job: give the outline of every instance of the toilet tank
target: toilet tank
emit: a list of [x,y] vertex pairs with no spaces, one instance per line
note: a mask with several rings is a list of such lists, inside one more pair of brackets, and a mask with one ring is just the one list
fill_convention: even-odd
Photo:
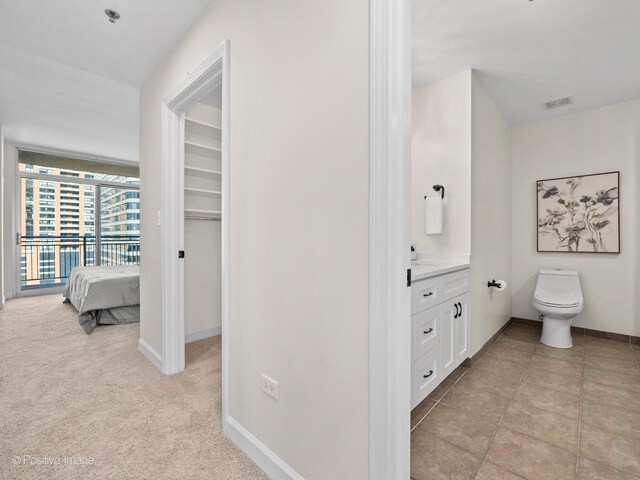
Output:
[[580,280],[578,271],[572,270],[550,269],[541,269],[539,273],[536,288],[535,296],[538,300],[545,301],[550,298],[553,303],[582,303],[582,293]]

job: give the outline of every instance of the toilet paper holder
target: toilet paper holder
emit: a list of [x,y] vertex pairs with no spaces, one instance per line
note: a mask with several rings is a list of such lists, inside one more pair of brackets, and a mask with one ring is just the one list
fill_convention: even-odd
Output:
[[499,289],[503,286],[499,282],[494,279],[493,279],[487,283],[488,288],[495,287]]

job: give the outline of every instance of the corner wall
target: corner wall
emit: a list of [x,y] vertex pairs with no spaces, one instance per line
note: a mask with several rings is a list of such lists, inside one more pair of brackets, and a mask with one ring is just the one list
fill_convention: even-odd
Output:
[[[412,240],[422,253],[471,255],[470,351],[474,355],[511,316],[511,288],[499,292],[494,289],[488,289],[486,284],[489,279],[504,279],[510,284],[511,268],[511,128],[500,110],[471,70],[469,70],[414,90],[412,101],[413,112],[411,193],[412,217]],[[442,235],[424,235],[425,211],[424,195],[433,193],[433,184],[445,185],[445,223]]]
[[4,248],[5,229],[4,224],[4,204],[5,206],[4,197],[5,188],[4,179],[5,160],[4,147],[4,132],[3,125],[0,123],[0,309],[4,307],[5,302],[4,263],[5,265]]
[[[411,197],[411,239],[419,251],[442,254],[469,255],[471,246],[470,214],[471,192],[471,70],[461,73],[413,90],[412,94]],[[425,195],[436,195],[432,186],[441,183],[445,188],[443,233],[439,235],[425,235]]]
[[[511,218],[511,127],[498,107],[474,73],[472,80],[471,98],[472,102],[471,157],[471,308],[470,326],[471,354],[475,354],[511,316]],[[502,279],[507,281],[508,287],[501,291],[486,286],[490,279]]]
[[[161,348],[161,306],[160,231],[154,220],[160,207],[161,100],[228,37],[231,47],[230,210],[230,339],[229,415],[305,479],[363,479],[368,477],[369,279],[369,1],[312,0],[304,1],[215,0],[141,89],[140,127],[142,260],[141,269],[141,338],[159,352]],[[260,376],[262,372],[279,381],[279,401],[261,392]]]
[[[574,320],[574,325],[593,329],[629,335],[640,336],[638,292],[639,270],[638,240],[640,236],[640,217],[638,188],[640,177],[640,99],[516,127],[513,128],[513,316],[537,320],[538,314],[531,305],[539,268],[577,269],[580,273],[585,305],[583,312]],[[562,253],[536,253],[536,180],[611,171],[620,170],[620,212],[621,254]]]
[[5,300],[16,296],[16,277],[14,263],[14,257],[15,239],[13,236],[13,223],[15,203],[16,162],[15,153],[15,145],[5,139],[3,151],[3,169],[2,200],[3,206],[2,221],[3,229],[2,244],[3,252],[2,257],[3,293]]

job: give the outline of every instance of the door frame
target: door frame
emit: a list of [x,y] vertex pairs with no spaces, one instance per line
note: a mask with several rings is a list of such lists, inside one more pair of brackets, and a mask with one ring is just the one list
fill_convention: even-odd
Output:
[[217,86],[222,86],[222,180],[221,184],[222,198],[221,212],[222,276],[222,416],[225,427],[228,394],[229,296],[229,221],[230,217],[229,200],[229,167],[230,163],[229,144],[229,77],[230,41],[226,40],[162,101],[162,171],[161,228],[162,306],[162,338],[161,369],[164,374],[173,374],[185,369],[184,269],[184,262],[178,258],[178,251],[184,250],[184,119],[186,110]]
[[369,480],[409,479],[410,473],[411,332],[410,317],[410,290],[407,277],[410,266],[410,167],[411,93],[411,0],[371,0],[370,13],[370,264],[370,322]]

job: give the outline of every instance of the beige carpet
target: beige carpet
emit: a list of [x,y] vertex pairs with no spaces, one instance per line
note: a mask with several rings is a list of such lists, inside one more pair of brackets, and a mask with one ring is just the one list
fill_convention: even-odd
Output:
[[[221,435],[221,360],[219,339],[207,339],[187,345],[187,370],[174,376],[163,376],[137,349],[139,324],[97,327],[91,335],[86,335],[78,324],[75,309],[70,305],[62,305],[60,295],[9,300],[0,314],[0,479],[182,479],[263,479],[267,478],[246,456]],[[81,462],[96,462],[90,466],[64,465],[65,457],[79,457]],[[30,465],[37,461],[54,461],[57,457],[61,465]],[[20,457],[20,464],[14,466],[14,457]],[[25,454],[31,456],[24,465]]]

